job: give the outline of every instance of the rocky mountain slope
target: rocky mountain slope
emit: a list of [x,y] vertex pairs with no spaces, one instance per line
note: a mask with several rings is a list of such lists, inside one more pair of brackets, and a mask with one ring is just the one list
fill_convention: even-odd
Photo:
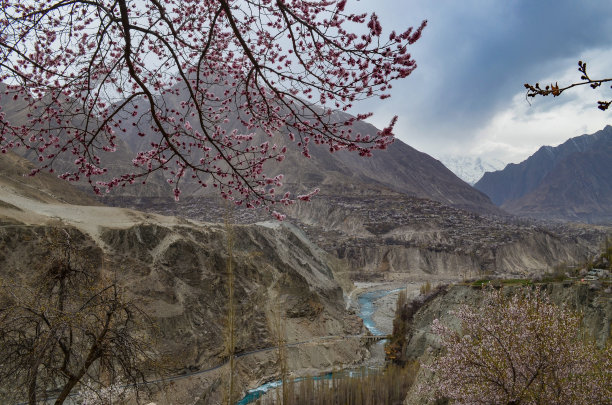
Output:
[[[573,264],[587,260],[599,250],[609,229],[589,226],[541,224],[515,218],[476,214],[470,211],[454,208],[435,201],[407,196],[384,187],[350,190],[331,194],[323,191],[309,203],[301,202],[286,209],[287,221],[295,224],[306,233],[313,242],[341,260],[353,280],[397,280],[460,279],[485,273],[508,274],[526,274],[547,272],[562,263]],[[181,201],[178,205],[160,203],[149,208],[165,214],[172,214],[178,209],[188,217],[204,221],[212,221],[227,214],[229,206],[215,199],[194,198]],[[258,211],[234,209],[231,214],[237,221],[248,223],[266,219],[267,214]],[[141,206],[147,208],[147,199]]]
[[[277,319],[282,318],[288,343],[307,341],[320,336],[359,334],[362,330],[362,320],[346,311],[342,289],[334,273],[335,260],[308,240],[303,233],[289,224],[267,223],[248,225],[223,226],[111,207],[66,204],[66,192],[71,192],[69,185],[61,191],[49,185],[55,194],[40,192],[40,198],[32,194],[30,186],[17,182],[5,173],[0,185],[0,279],[8,280],[15,275],[25,277],[48,259],[47,244],[63,230],[82,246],[88,246],[100,256],[102,271],[117,279],[135,298],[146,304],[145,309],[158,326],[161,334],[159,345],[172,362],[169,366],[174,374],[209,368],[222,363],[225,356],[224,341],[228,296],[226,267],[228,259],[227,235],[233,235],[234,245],[232,257],[235,271],[235,289],[237,321],[236,351],[245,352],[274,347],[278,340]],[[307,344],[291,347],[289,368],[293,371],[330,368],[359,361],[368,354],[357,339],[341,342],[332,340],[322,345]],[[237,362],[238,374],[237,385],[245,389],[263,379],[272,378],[279,372],[275,350],[261,352],[254,358],[246,356]],[[205,395],[219,396],[219,387],[225,376],[213,373],[205,373],[176,383],[177,392],[171,403],[193,403]]]
[[[468,185],[449,170],[441,163],[430,156],[415,149],[397,139],[387,150],[377,151],[369,158],[363,158],[344,151],[331,154],[323,147],[312,148],[312,158],[306,161],[294,151],[278,169],[285,174],[288,183],[296,182],[309,184],[311,188],[320,185],[323,192],[345,193],[347,189],[362,189],[382,186],[407,196],[434,200],[453,207],[465,209],[479,213],[502,213],[489,200],[486,196]],[[378,130],[367,123],[359,123],[354,130],[364,133],[370,133]]]
[[[331,153],[325,145],[310,145],[311,159],[304,159],[300,149],[282,132],[278,137],[271,139],[257,133],[253,145],[266,141],[289,148],[285,159],[282,163],[274,162],[274,167],[269,167],[270,172],[284,174],[285,189],[294,192],[307,192],[318,186],[327,192],[336,192],[347,187],[360,188],[368,185],[383,186],[407,195],[435,200],[459,208],[463,208],[482,213],[501,213],[484,194],[467,185],[437,160],[426,154],[418,151],[398,139],[386,150],[376,151],[371,158],[363,158],[354,153],[343,151]],[[146,149],[150,140],[145,137],[140,137],[135,130],[118,134],[133,152]],[[379,130],[369,123],[357,121],[351,130],[356,133],[375,135]],[[195,187],[187,181],[184,185],[185,191],[182,195],[211,195],[208,191]],[[178,108],[181,103],[180,90],[177,95],[166,94],[164,101],[168,108]],[[245,131],[237,119],[230,120],[225,126],[227,133],[235,129]],[[343,120],[349,117],[347,113],[335,112],[334,119]],[[121,194],[133,192],[129,190],[122,190]],[[151,197],[160,197],[160,195],[147,195]],[[146,104],[139,109],[146,110]]]
[[612,160],[612,125],[594,134],[575,137],[556,147],[544,146],[528,159],[519,164],[509,164],[504,170],[492,173],[487,173],[474,186],[490,196],[492,201],[506,210],[514,214],[546,219],[578,221],[593,223],[612,223]]
[[30,176],[26,175],[35,167],[32,163],[27,160],[22,158],[15,154],[10,152],[5,154],[0,154],[0,190],[19,190],[20,195],[42,202],[49,202],[79,205],[102,206],[92,195],[80,191],[67,182],[59,179],[54,175],[46,173],[41,173],[36,176]]
[[289,216],[304,228],[311,239],[328,251],[345,260],[355,279],[395,280],[419,278],[423,280],[468,278],[486,274],[540,274],[551,270],[560,263],[575,264],[591,257],[601,246],[605,232],[586,227],[574,226],[559,226],[554,229],[546,228],[531,222],[491,216],[481,216],[471,212],[450,207],[434,201],[407,197],[400,194],[373,194],[358,196],[322,196],[321,200],[295,206]]

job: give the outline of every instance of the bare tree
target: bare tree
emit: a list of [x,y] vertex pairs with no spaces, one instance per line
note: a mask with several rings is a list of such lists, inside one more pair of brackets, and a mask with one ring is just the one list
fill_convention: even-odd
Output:
[[283,312],[281,302],[280,292],[276,298],[276,309],[274,312],[274,328],[277,335],[277,358],[279,370],[278,370],[281,381],[281,387],[280,394],[277,389],[277,403],[284,405],[290,404],[289,399],[288,362],[287,344],[285,323],[285,319],[283,319]]
[[234,258],[233,256],[234,248],[234,233],[232,209],[229,205],[226,205],[226,211],[224,224],[226,236],[227,259],[226,263],[227,277],[228,308],[227,313],[226,337],[225,342],[229,363],[228,390],[226,394],[227,404],[232,405],[235,401],[235,389],[234,384],[236,341],[236,319],[235,296]]
[[71,243],[69,232],[62,230],[66,239],[52,242],[54,246],[48,258],[48,266],[35,271],[35,275],[24,282],[14,281],[4,281],[0,288],[0,398],[25,400],[32,405],[42,400],[54,400],[54,404],[62,404],[79,385],[86,382],[93,389],[108,387],[118,382],[133,384],[144,382],[150,370],[153,351],[150,340],[139,335],[151,323],[135,302],[127,297],[116,281],[104,276],[99,269]]

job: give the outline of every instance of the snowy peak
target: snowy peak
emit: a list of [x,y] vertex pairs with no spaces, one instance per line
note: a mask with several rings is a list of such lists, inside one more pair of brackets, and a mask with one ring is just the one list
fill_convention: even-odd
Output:
[[440,161],[450,170],[463,180],[471,185],[473,185],[482,177],[485,172],[492,172],[503,169],[505,165],[505,163],[497,159],[484,159],[480,157],[448,155],[444,155],[440,157]]

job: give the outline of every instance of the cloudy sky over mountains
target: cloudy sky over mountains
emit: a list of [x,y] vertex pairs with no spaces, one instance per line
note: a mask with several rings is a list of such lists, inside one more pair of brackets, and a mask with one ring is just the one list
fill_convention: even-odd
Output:
[[558,81],[560,85],[579,80],[577,62],[580,58],[588,63],[588,70],[592,79],[599,76],[612,77],[612,2],[589,0],[460,0],[359,0],[351,2],[354,10],[376,10],[387,33],[392,29],[400,31],[409,26],[418,26],[423,18],[429,22],[422,39],[410,49],[420,67],[407,79],[394,85],[393,97],[383,102],[376,100],[361,106],[374,111],[376,115],[372,122],[382,128],[395,113],[401,117],[395,133],[408,144],[436,157],[446,154],[489,156],[507,162],[519,162],[545,144],[556,145],[571,137],[594,132],[612,122],[612,112],[602,112],[596,108],[598,99],[612,98],[612,90],[594,91],[586,87],[566,93],[557,98],[537,98],[527,103],[523,83]]

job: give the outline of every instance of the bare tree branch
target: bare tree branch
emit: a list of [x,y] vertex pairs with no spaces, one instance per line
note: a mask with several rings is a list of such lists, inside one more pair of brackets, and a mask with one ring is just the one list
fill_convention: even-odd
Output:
[[[589,85],[592,89],[596,89],[605,83],[612,81],[612,78],[596,79],[590,78],[587,72],[587,66],[586,62],[580,61],[578,63],[578,71],[581,73],[580,82],[573,83],[564,87],[560,87],[558,83],[547,85],[543,88],[537,83],[533,85],[527,83],[523,85],[527,90],[526,97],[531,98],[538,96],[544,96],[553,95],[553,97],[559,96],[565,91],[575,87]],[[612,103],[612,100],[600,100],[598,103],[598,108],[603,111],[607,110]]]

